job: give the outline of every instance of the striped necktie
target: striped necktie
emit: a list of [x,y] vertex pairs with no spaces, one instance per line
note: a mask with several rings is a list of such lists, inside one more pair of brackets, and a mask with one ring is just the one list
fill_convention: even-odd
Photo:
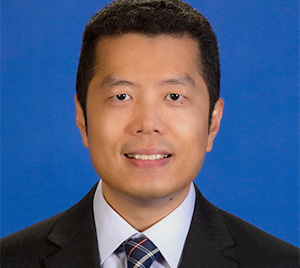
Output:
[[149,239],[144,236],[142,236],[142,237],[134,239],[129,239],[125,244],[125,251],[127,256],[127,260],[128,268],[149,268],[152,264],[157,258],[159,254],[159,250],[158,249]]

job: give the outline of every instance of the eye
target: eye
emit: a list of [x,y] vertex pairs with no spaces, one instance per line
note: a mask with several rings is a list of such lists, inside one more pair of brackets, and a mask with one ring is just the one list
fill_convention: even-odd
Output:
[[184,98],[183,97],[183,96],[179,94],[178,94],[173,93],[169,94],[165,97],[169,100],[174,101],[178,101]]
[[130,99],[130,96],[127,94],[119,94],[114,96],[113,95],[113,99],[115,99],[119,101],[124,101]]

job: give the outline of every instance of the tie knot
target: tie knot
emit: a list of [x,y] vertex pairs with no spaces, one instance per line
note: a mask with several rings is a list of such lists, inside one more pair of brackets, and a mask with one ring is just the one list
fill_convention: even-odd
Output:
[[149,239],[144,236],[139,238],[133,239],[129,239],[125,244],[125,250],[127,257],[128,268],[149,268],[152,264],[157,258],[159,254],[159,250],[158,249]]

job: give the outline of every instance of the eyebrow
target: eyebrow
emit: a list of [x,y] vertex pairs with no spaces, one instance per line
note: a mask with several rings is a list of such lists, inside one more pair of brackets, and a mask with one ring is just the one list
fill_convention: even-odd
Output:
[[128,85],[133,86],[137,86],[137,84],[133,83],[133,82],[118,78],[112,75],[109,75],[105,77],[100,86],[102,88],[109,88],[117,86]]
[[159,84],[164,85],[181,85],[191,87],[193,89],[194,89],[196,88],[196,84],[194,80],[188,75],[184,75],[173,78],[161,81]]

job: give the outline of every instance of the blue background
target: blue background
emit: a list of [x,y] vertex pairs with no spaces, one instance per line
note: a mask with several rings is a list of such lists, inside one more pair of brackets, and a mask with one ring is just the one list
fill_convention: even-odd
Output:
[[[225,109],[221,129],[212,152],[208,154],[202,170],[196,179],[197,184],[208,199],[218,206],[242,218],[272,234],[295,245],[299,245],[299,102],[298,0],[234,0],[228,1],[212,0],[188,1],[209,19],[218,37],[220,48],[222,72],[222,96],[225,101]],[[77,65],[83,28],[91,16],[108,1],[38,0],[2,0],[2,78],[1,114],[2,126],[1,195],[2,202],[1,221],[2,237],[62,211],[81,199],[98,179],[90,161],[88,150],[82,145],[80,135],[75,123],[75,107],[73,101]]]

